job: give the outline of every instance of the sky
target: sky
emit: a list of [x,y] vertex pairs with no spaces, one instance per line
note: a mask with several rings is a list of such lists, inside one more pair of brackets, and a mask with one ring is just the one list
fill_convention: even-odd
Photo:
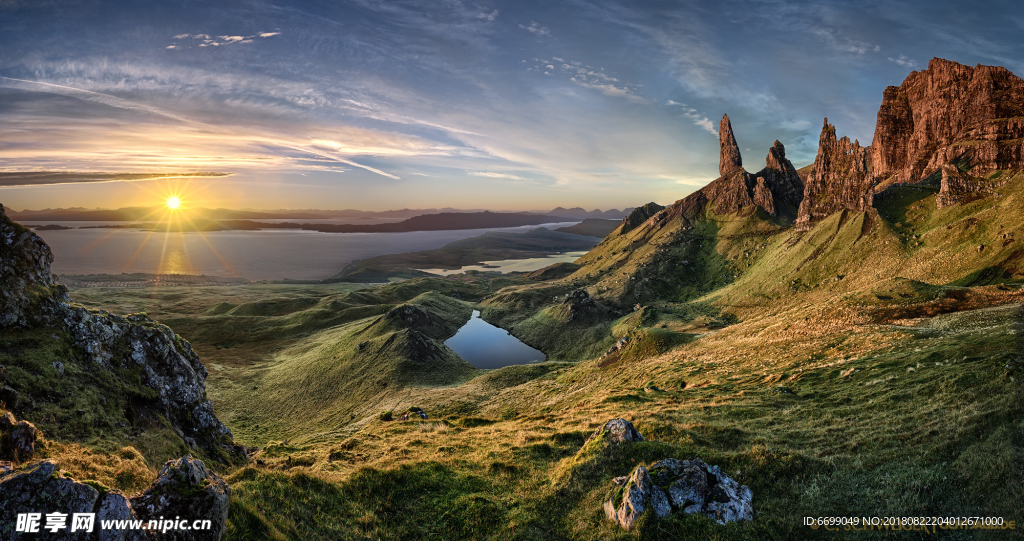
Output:
[[[1001,65],[1024,75],[1024,13],[1014,1],[814,1],[456,0],[206,1],[0,0],[0,172],[58,171],[53,185],[17,186],[19,175],[0,178],[0,203],[15,209],[152,205],[173,192],[190,206],[269,209],[487,208],[497,210],[551,209],[555,206],[618,209],[654,201],[668,205],[718,176],[717,127],[723,113],[729,115],[748,170],[759,170],[773,140],[780,139],[797,168],[812,162],[824,116],[839,132],[869,145],[882,92],[937,56],[967,64]],[[111,173],[111,182],[97,182],[96,172]]]

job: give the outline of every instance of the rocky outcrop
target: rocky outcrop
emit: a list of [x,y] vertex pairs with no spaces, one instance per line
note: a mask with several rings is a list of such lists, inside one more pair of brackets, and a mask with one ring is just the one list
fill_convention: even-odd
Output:
[[636,429],[632,423],[621,418],[617,418],[608,421],[600,427],[586,440],[585,444],[598,440],[613,444],[618,444],[634,442],[645,441],[645,439]]
[[552,308],[551,315],[563,323],[584,323],[591,322],[602,319],[608,314],[608,309],[597,303],[583,288],[570,292],[560,304]]
[[662,518],[674,513],[692,514],[699,513],[723,525],[730,521],[753,520],[752,491],[746,486],[741,486],[733,479],[726,475],[716,466],[709,466],[697,457],[682,461],[669,458],[653,463],[647,468],[639,466],[628,476],[614,478],[613,483],[618,487],[604,506],[607,517],[626,529],[630,529],[638,518],[649,508],[656,517]]
[[848,209],[859,211],[866,211],[872,207],[875,182],[870,163],[869,148],[860,146],[858,141],[851,142],[847,136],[837,139],[835,127],[829,124],[826,117],[819,140],[819,149],[811,172],[805,185],[803,197],[799,208],[796,225],[796,230],[807,230],[816,221],[840,210]]
[[[135,498],[130,498],[115,490],[101,492],[91,485],[74,480],[61,471],[56,460],[46,460],[19,468],[0,472],[0,537],[5,539],[34,538],[37,534],[27,532],[23,535],[15,532],[18,514],[42,513],[36,531],[46,534],[46,538],[64,540],[141,541],[152,538],[146,533],[151,520],[155,522],[157,538],[187,541],[215,541],[221,538],[225,530],[230,494],[226,481],[209,471],[201,461],[188,456],[165,464],[153,485]],[[52,532],[46,530],[46,513],[66,513],[64,524]],[[142,521],[143,528],[102,528],[103,522],[112,520],[123,521]],[[91,526],[74,522],[74,513],[95,514]],[[192,528],[202,525],[202,521],[209,521],[210,528]],[[173,527],[166,527],[168,522],[174,522]],[[180,529],[184,523],[189,529]]]
[[961,158],[969,159],[972,174],[980,176],[999,170],[1024,168],[1024,81],[1005,68],[979,65],[972,67],[936,58],[930,61],[928,69],[911,73],[899,87],[886,87],[878,114],[872,148],[872,158],[875,174],[892,183],[913,183],[941,170],[943,166]]
[[774,216],[785,211],[790,208],[795,209],[800,205],[804,194],[804,184],[791,161],[786,158],[784,145],[776,139],[767,156],[765,168],[751,176],[756,179],[753,194],[754,204],[761,207],[770,214]]
[[[233,444],[231,432],[215,416],[212,402],[206,397],[205,386],[207,371],[190,344],[162,325],[141,314],[123,317],[70,304],[66,288],[58,284],[49,269],[54,257],[49,248],[37,235],[8,219],[0,205],[0,272],[3,280],[0,284],[1,305],[0,329],[46,327],[68,334],[72,351],[82,352],[82,359],[58,359],[58,373],[69,362],[81,362],[88,371],[98,372],[109,378],[119,378],[126,373],[138,374],[140,382],[154,398],[143,404],[134,404],[161,414],[188,447],[202,449],[212,458],[229,461],[245,459],[243,449]],[[21,395],[25,390],[14,389]]]
[[720,125],[719,133],[720,143],[720,176],[725,177],[737,170],[742,170],[742,160],[738,145],[736,141],[728,115],[723,115]]
[[785,147],[777,140],[767,154],[765,168],[754,174],[750,174],[742,167],[739,149],[735,141],[727,114],[722,120],[720,135],[721,152],[720,159],[720,177],[683,201],[682,207],[699,206],[702,211],[709,203],[714,212],[719,215],[742,212],[759,208],[773,216],[784,214],[795,217],[795,210],[800,203],[804,192],[804,185],[791,162],[785,156]]
[[640,207],[634,208],[630,214],[624,219],[618,229],[608,236],[616,236],[625,234],[635,229],[666,208],[654,202],[651,202]]
[[169,461],[162,467],[154,484],[140,495],[131,499],[131,505],[140,520],[148,521],[180,517],[187,520],[190,524],[197,520],[209,520],[213,527],[208,530],[199,529],[173,530],[163,535],[178,541],[195,541],[220,540],[226,527],[230,498],[230,489],[226,481],[209,471],[202,461],[187,456],[174,461]]
[[962,170],[956,164],[944,164],[941,170],[940,190],[936,196],[936,206],[940,209],[945,207],[969,202],[993,193],[992,184],[984,179],[972,176]]
[[24,328],[43,324],[52,318],[54,309],[62,303],[70,302],[65,287],[58,285],[50,269],[53,259],[52,251],[38,235],[7,218],[4,207],[0,204],[0,328]]

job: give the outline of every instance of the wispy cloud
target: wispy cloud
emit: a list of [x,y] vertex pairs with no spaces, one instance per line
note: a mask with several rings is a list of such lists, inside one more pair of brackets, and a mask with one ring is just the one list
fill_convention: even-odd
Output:
[[888,61],[907,68],[915,70],[920,69],[917,63],[903,54],[899,54],[896,58],[888,57]]
[[[175,35],[171,38],[176,41],[166,46],[165,49],[185,49],[193,46],[200,47],[216,47],[233,44],[247,44],[252,43],[258,38],[267,38],[279,35],[282,33],[276,32],[260,32],[249,36],[235,35],[227,35],[213,36],[206,34],[192,34],[184,33]],[[191,41],[182,42],[182,40],[189,40],[191,37]]]
[[624,83],[617,78],[605,73],[603,68],[596,68],[578,61],[568,61],[559,57],[554,57],[549,60],[534,58],[532,67],[526,68],[528,72],[534,71],[550,75],[557,75],[565,78],[570,82],[582,87],[596,90],[608,96],[623,98],[639,103],[648,103],[647,99],[637,94],[638,86]]
[[877,53],[881,51],[881,46],[875,43],[841,35],[835,28],[818,28],[813,31],[822,41],[832,48],[847,53],[857,55],[863,55],[870,52]]
[[541,25],[535,21],[531,21],[530,25],[519,24],[518,27],[540,37],[547,37],[552,35],[549,28]]
[[467,173],[472,176],[491,178],[499,179],[518,180],[527,180],[523,177],[506,173],[488,172],[476,171],[472,171]]
[[666,105],[679,107],[683,115],[690,120],[697,126],[711,134],[717,138],[719,134],[713,122],[704,115],[700,113],[695,109],[686,105],[686,104],[676,102],[672,100],[668,100]]

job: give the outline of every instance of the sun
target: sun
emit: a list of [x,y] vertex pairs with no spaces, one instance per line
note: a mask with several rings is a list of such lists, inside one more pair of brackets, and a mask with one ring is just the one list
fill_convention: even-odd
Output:
[[180,199],[177,197],[169,197],[166,202],[168,208],[173,209],[177,209],[180,207],[181,203]]

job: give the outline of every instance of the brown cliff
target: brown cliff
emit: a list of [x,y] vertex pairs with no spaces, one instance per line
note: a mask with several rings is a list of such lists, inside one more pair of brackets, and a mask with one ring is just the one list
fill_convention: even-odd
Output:
[[1024,159],[1024,81],[1005,68],[981,65],[970,67],[951,61],[935,58],[930,61],[928,69],[911,73],[899,87],[886,87],[878,114],[872,150],[874,173],[889,183],[913,183],[941,170],[943,166],[960,158],[966,158],[972,175],[980,176],[999,170],[1023,168]]
[[861,147],[858,141],[851,141],[845,136],[837,140],[835,127],[827,122],[826,117],[819,140],[819,149],[811,172],[808,176],[796,223],[797,230],[808,230],[812,222],[844,209],[866,211],[872,207],[875,181],[871,171],[869,151],[871,147]]
[[720,123],[719,135],[720,141],[720,176],[724,177],[737,170],[742,170],[742,161],[738,145],[736,141],[728,115],[724,115]]

